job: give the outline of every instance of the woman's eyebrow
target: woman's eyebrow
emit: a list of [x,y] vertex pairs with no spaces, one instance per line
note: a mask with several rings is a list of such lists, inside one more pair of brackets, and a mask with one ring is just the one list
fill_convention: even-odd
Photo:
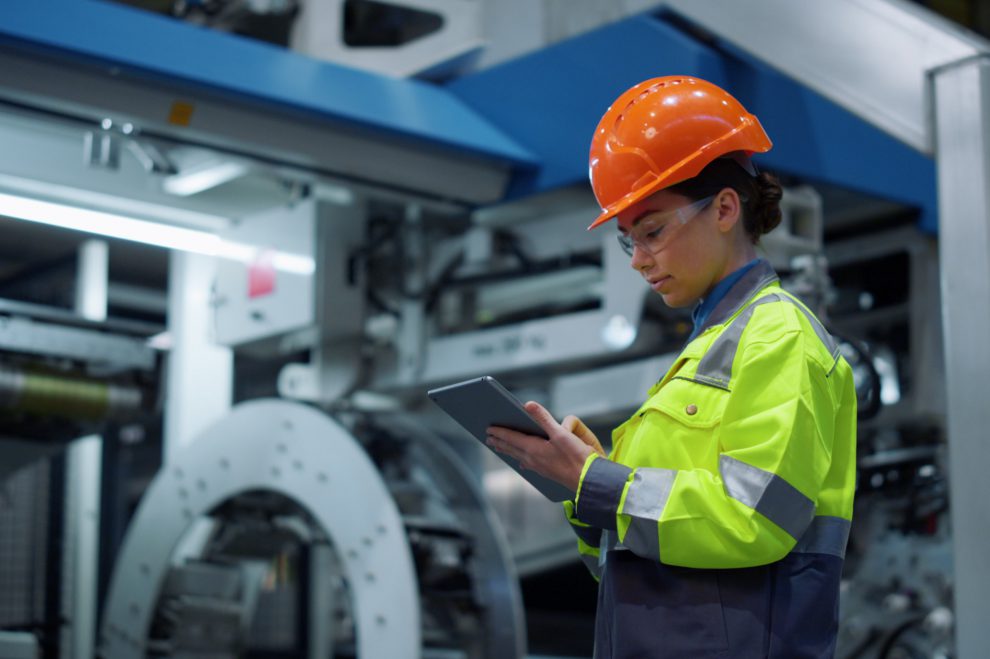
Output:
[[[670,210],[652,209],[648,209],[639,214],[631,223],[630,227],[634,227],[650,216],[659,214],[662,215],[668,213]],[[628,233],[628,230],[619,225],[618,230],[624,234]]]
[[639,215],[632,221],[630,226],[634,227],[638,224],[644,219],[648,216],[656,212],[655,210],[646,210]]
[[632,227],[636,227],[635,226],[651,216],[656,215],[664,215],[671,211],[668,210],[654,209],[650,210],[647,210],[640,214],[631,224]]

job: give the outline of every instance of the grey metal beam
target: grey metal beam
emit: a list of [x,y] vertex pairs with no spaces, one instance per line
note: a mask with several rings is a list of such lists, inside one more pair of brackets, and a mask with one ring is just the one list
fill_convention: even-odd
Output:
[[986,568],[986,548],[990,546],[990,479],[986,478],[990,459],[990,407],[986,405],[985,383],[990,364],[990,171],[990,57],[980,57],[937,72],[933,75],[937,153],[942,301],[947,386],[951,512],[954,550],[956,631],[959,657],[973,659],[985,656],[990,643],[990,627],[986,623],[987,602],[990,591],[990,572]]
[[510,180],[512,165],[483,156],[429,145],[298,116],[294,121],[270,111],[225,102],[183,89],[181,99],[195,105],[196,121],[190,127],[167,123],[168,110],[178,99],[176,92],[166,87],[157,88],[119,76],[68,68],[49,62],[0,51],[0,100],[58,116],[80,120],[80,126],[98,126],[101,120],[109,119],[112,126],[131,124],[144,134],[187,144],[194,144],[255,158],[276,167],[295,168],[387,188],[469,203],[492,203],[501,199]]
[[154,367],[155,352],[142,340],[85,329],[78,329],[54,323],[38,322],[22,317],[4,317],[7,304],[0,304],[0,350],[37,355],[61,357],[109,366],[115,369],[134,368],[149,370]]

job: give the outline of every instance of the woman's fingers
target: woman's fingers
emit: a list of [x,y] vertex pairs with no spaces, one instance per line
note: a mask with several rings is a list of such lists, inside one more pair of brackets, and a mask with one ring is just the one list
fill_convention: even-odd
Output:
[[535,442],[545,443],[545,439],[529,435],[505,427],[494,426],[487,428],[487,442],[494,450],[520,461],[524,460],[528,450],[533,447]]
[[559,433],[563,429],[549,411],[540,404],[533,401],[529,401],[524,406],[525,409],[549,437]]

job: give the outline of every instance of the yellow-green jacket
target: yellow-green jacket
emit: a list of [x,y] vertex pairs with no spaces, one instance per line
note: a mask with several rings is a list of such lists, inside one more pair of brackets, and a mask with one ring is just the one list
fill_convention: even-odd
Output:
[[709,656],[744,657],[824,657],[834,652],[839,579],[852,513],[855,478],[856,398],[852,375],[835,342],[809,310],[782,289],[772,268],[762,260],[733,286],[712,313],[700,335],[688,344],[636,413],[614,431],[610,459],[588,458],[574,502],[564,502],[567,516],[579,538],[579,551],[600,582],[595,658]]

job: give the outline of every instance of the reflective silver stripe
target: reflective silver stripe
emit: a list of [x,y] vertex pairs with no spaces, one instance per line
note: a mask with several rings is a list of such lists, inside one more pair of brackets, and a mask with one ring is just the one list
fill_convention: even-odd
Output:
[[850,521],[842,518],[830,516],[816,516],[813,521],[797,543],[791,553],[813,553],[826,554],[844,558],[851,525]]
[[660,552],[658,534],[658,523],[671,492],[677,472],[669,469],[655,468],[638,468],[634,473],[633,478],[629,485],[623,505],[620,513],[630,516],[630,524],[624,537],[623,544],[640,556],[660,560]]
[[586,554],[581,554],[580,556],[583,563],[595,577],[600,578],[602,573],[602,568],[600,562],[599,556],[588,555]]
[[756,307],[766,303],[784,301],[789,302],[803,313],[818,337],[829,351],[834,361],[839,359],[840,350],[837,342],[825,329],[818,319],[800,303],[788,296],[773,293],[760,298],[744,309],[716,339],[699,362],[696,372],[693,376],[679,376],[680,378],[727,390],[730,384],[732,366],[736,356],[743,332],[751,319]]
[[573,523],[570,524],[570,525],[575,534],[584,542],[591,547],[599,547],[602,531],[600,528],[588,526],[579,526]]
[[744,331],[757,307],[766,303],[779,301],[783,299],[779,294],[770,294],[755,301],[743,310],[741,314],[719,335],[699,362],[695,375],[687,378],[709,386],[728,389],[731,377],[731,369]]
[[731,497],[760,513],[794,538],[800,539],[815,515],[815,503],[777,475],[750,465],[726,455],[721,455],[719,461],[719,469],[727,494]]
[[840,354],[838,342],[829,334],[819,320],[803,305],[789,297],[784,297],[803,313],[809,322],[816,334],[832,355],[833,360],[837,360]]

